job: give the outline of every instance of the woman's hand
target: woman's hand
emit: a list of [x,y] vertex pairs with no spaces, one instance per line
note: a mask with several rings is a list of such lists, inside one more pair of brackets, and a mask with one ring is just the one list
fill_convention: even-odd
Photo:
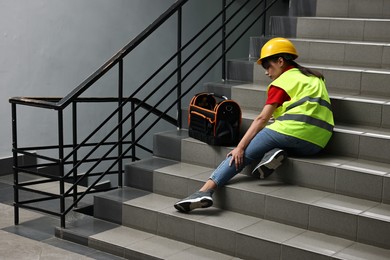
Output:
[[227,157],[231,157],[229,164],[230,167],[234,162],[237,171],[239,170],[241,165],[243,164],[244,160],[244,149],[242,149],[238,147],[237,147],[231,151],[227,155]]

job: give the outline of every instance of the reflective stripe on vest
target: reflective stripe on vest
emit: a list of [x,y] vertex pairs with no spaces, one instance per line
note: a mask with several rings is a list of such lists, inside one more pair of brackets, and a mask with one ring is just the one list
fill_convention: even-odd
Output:
[[332,110],[331,108],[331,104],[325,100],[320,98],[317,98],[305,97],[301,99],[287,107],[286,110],[287,111],[291,109],[300,105],[301,105],[307,101],[312,102],[316,102],[320,104],[322,106],[326,107],[330,110]]
[[333,125],[330,124],[324,121],[308,116],[304,115],[290,114],[285,114],[285,115],[278,117],[279,118],[277,120],[281,121],[288,120],[292,120],[302,122],[316,126],[324,129],[330,132],[334,131],[333,130]]

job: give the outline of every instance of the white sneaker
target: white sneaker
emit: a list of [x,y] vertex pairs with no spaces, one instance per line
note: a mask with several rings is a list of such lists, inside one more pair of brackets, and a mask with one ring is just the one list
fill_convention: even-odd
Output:
[[275,169],[279,167],[286,158],[287,156],[286,152],[284,150],[277,148],[275,148],[266,153],[263,158],[260,162],[254,169],[252,172],[252,175],[260,179],[264,179],[266,178],[273,173]]

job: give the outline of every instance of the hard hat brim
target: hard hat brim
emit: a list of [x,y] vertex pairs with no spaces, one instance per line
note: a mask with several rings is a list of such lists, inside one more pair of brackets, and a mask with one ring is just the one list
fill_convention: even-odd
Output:
[[289,40],[285,38],[279,37],[277,37],[270,40],[263,45],[260,51],[260,57],[257,61],[257,64],[262,64],[262,60],[275,55],[280,54],[289,54],[293,56],[293,59],[297,59],[298,55],[297,51],[293,43]]

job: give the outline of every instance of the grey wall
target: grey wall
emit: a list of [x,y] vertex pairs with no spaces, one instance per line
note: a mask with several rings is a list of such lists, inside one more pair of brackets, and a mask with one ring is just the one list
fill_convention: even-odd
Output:
[[[0,5],[0,116],[1,123],[0,140],[0,158],[11,156],[11,123],[9,98],[15,96],[40,96],[63,97],[83,81],[129,41],[144,29],[175,1],[171,0],[25,0],[1,0]],[[130,63],[126,66],[125,85],[130,89],[137,84],[156,66],[168,56],[158,46],[169,46],[173,51],[176,47],[176,23],[174,18],[158,32],[143,49],[136,52],[130,59],[139,61]],[[22,136],[20,142],[26,145],[35,145],[37,141],[45,139],[49,143],[56,143],[56,134],[48,130],[56,130],[54,111],[42,112],[38,109],[27,109],[22,106],[19,110],[21,114],[19,127],[27,133]],[[220,6],[220,1],[196,0],[189,3],[184,10],[184,38],[189,39],[206,21]],[[110,95],[115,89],[115,81],[109,80],[116,77],[115,71],[103,78],[94,89],[94,96]],[[98,117],[105,112],[106,106],[90,110],[81,121],[86,124],[93,124],[95,120],[91,113]],[[244,42],[240,48],[236,48],[230,56],[246,57],[248,52],[248,44]],[[217,80],[219,76],[220,68],[216,68],[205,80]]]
[[[143,0],[69,0],[65,1],[59,0],[1,0],[0,5],[0,113],[1,124],[0,147],[0,157],[10,155],[11,141],[11,126],[9,97],[16,96],[63,96],[67,94],[93,72],[132,38],[140,32],[174,1],[162,0],[147,1]],[[40,135],[47,135],[46,129],[53,127],[49,125],[42,128]],[[30,125],[29,116],[25,116],[26,126]],[[42,124],[48,123],[46,120],[42,120]]]

